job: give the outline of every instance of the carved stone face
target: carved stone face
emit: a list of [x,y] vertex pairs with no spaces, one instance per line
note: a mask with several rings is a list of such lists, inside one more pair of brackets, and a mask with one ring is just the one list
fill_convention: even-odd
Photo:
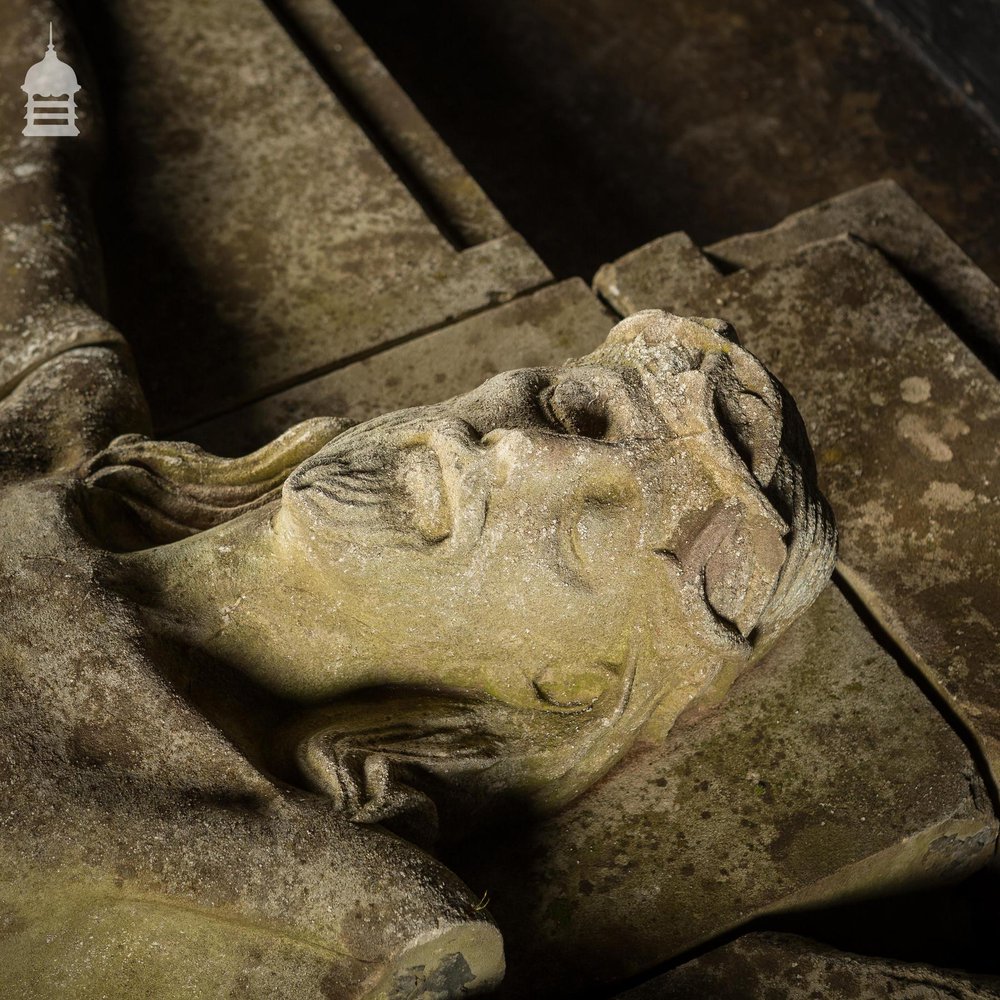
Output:
[[289,679],[296,693],[323,699],[342,690],[337,680],[350,672],[359,686],[402,682],[483,692],[511,705],[573,711],[600,703],[620,705],[624,686],[647,713],[664,695],[682,705],[711,679],[725,656],[745,657],[767,623],[794,529],[765,492],[782,455],[782,399],[763,367],[712,324],[645,312],[619,325],[599,352],[562,368],[528,369],[500,374],[476,390],[444,403],[386,415],[349,429],[300,466],[287,480],[275,524],[280,550],[298,567],[302,589],[330,594],[328,609],[311,625],[327,635],[328,659],[309,675]]
[[[724,323],[646,311],[620,322],[593,354],[560,367],[502,373],[472,392],[438,404],[391,413],[351,428],[322,419],[300,425],[251,456],[229,460],[207,455],[191,445],[123,437],[94,460],[88,471],[91,527],[130,525],[114,547],[121,551],[122,592],[143,594],[154,626],[249,677],[262,692],[294,704],[289,729],[260,743],[287,748],[312,784],[343,798],[345,748],[326,744],[346,738],[359,754],[440,770],[463,757],[448,776],[488,800],[513,791],[547,807],[569,800],[614,762],[648,721],[650,734],[662,734],[692,701],[719,691],[821,591],[833,566],[835,539],[831,516],[816,487],[812,456],[794,403]],[[223,691],[215,701],[224,716],[232,699]]]

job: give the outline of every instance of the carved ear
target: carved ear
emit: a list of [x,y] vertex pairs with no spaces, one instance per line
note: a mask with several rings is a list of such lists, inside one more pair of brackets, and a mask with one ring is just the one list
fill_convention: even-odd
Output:
[[432,845],[438,836],[438,815],[436,807],[430,797],[407,783],[405,765],[387,755],[354,745],[352,740],[326,739],[311,749],[312,777],[321,779],[326,792],[335,800],[346,817],[358,823],[383,825],[406,839],[424,846]]
[[568,771],[578,766],[594,736],[605,732],[603,712],[576,708],[560,711],[547,705],[521,709],[487,697],[471,697],[460,691],[434,692],[397,688],[367,691],[302,714],[275,739],[270,748],[272,769],[330,797],[346,815],[358,822],[377,822],[426,846],[434,838],[455,843],[498,812],[508,819],[563,804],[585,787],[578,782],[563,788]]
[[714,396],[716,415],[728,438],[761,486],[767,486],[773,478],[781,452],[781,434],[782,424],[780,408],[754,392],[726,386]]

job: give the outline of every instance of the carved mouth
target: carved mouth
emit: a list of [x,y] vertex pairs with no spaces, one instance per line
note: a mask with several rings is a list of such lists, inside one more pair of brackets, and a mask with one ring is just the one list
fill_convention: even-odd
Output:
[[414,443],[403,448],[397,470],[397,478],[404,490],[409,503],[413,527],[422,539],[429,544],[437,544],[448,538],[452,533],[453,513],[441,460],[437,449],[428,443]]

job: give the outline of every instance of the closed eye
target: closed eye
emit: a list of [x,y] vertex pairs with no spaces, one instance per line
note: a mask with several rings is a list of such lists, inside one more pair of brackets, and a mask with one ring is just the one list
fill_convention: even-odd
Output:
[[726,436],[747,467],[761,483],[769,483],[775,471],[780,452],[781,428],[780,418],[768,401],[755,393],[745,391],[737,393],[718,395],[714,402],[716,417]]

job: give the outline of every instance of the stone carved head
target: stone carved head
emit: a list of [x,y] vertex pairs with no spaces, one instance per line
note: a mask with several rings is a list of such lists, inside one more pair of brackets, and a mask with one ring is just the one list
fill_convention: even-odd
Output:
[[450,809],[468,818],[511,798],[541,809],[561,805],[591,784],[619,758],[641,731],[662,735],[685,708],[722,690],[820,592],[832,569],[836,539],[800,417],[789,395],[722,322],[644,311],[619,323],[597,351],[561,367],[508,371],[449,401],[388,414],[354,426],[327,420],[306,422],[250,457],[220,460],[191,446],[130,437],[117,440],[86,469],[93,511],[153,626],[189,642],[286,707],[280,719],[254,746],[263,764],[334,796],[357,819],[391,821]]

